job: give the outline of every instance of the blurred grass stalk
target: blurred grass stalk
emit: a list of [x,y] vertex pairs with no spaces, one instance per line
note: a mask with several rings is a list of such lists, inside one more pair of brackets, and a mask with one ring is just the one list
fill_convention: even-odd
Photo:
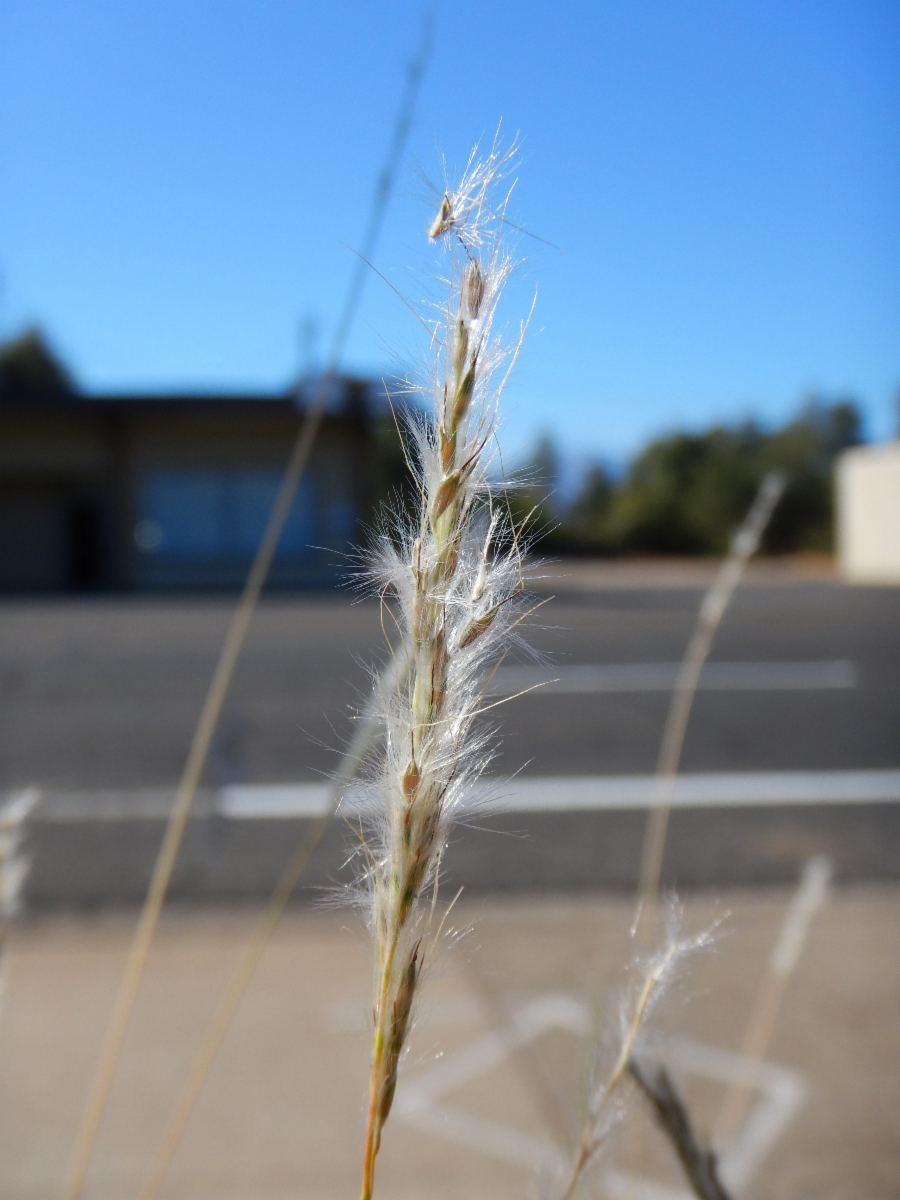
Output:
[[[666,721],[658,762],[656,800],[648,815],[641,855],[637,906],[631,933],[645,950],[651,945],[656,931],[659,888],[669,814],[685,736],[702,669],[710,653],[714,637],[747,564],[759,546],[761,537],[786,484],[781,472],[772,472],[765,477],[745,520],[733,538],[730,551],[703,600],[691,639],[681,662]],[[605,1084],[594,1088],[588,1102],[580,1146],[562,1200],[571,1200],[585,1171],[603,1146],[616,1119],[615,1096],[632,1060],[647,1015],[677,963],[696,943],[680,941],[671,931],[663,945],[645,961],[636,999],[624,1021],[625,1032],[614,1066]],[[640,1159],[638,1141],[632,1139],[632,1157]],[[649,1094],[649,1077],[641,1079],[631,1071]],[[709,933],[699,936],[696,946],[708,943]],[[663,1124],[671,1136],[673,1129]]]
[[740,1128],[772,1034],[787,984],[800,958],[813,918],[826,900],[832,875],[832,862],[822,855],[809,859],[804,867],[800,883],[790,903],[776,943],[770,956],[740,1049],[742,1065],[729,1084],[714,1132],[714,1143],[721,1148],[729,1147]]
[[[355,776],[361,764],[372,749],[376,733],[380,731],[377,689],[373,689],[359,718],[359,725],[330,783],[327,810],[311,822],[297,851],[282,876],[263,916],[259,921],[231,981],[208,1028],[160,1143],[155,1160],[140,1195],[140,1200],[155,1200],[184,1132],[191,1114],[226,1033],[283,913],[301,878],[338,807],[344,786]],[[383,686],[393,687],[401,684],[407,668],[404,658],[387,673]]]
[[630,1058],[628,1065],[629,1072],[651,1105],[661,1128],[672,1144],[697,1200],[731,1200],[721,1180],[717,1158],[714,1152],[702,1144],[696,1135],[686,1106],[664,1065],[641,1056]]
[[[139,988],[193,802],[230,683],[299,483],[304,473],[325,414],[330,382],[337,374],[346,341],[359,304],[367,272],[364,260],[356,265],[326,367],[292,449],[271,514],[232,620],[202,709],[126,963],[126,967],[82,1119],[63,1193],[65,1200],[79,1200]],[[411,122],[415,99],[431,45],[434,18],[428,13],[425,20],[420,47],[410,66],[385,165],[380,175],[363,243],[364,258],[371,257],[378,237]]]
[[[20,908],[22,886],[29,870],[30,860],[20,853],[26,819],[41,796],[37,787],[28,787],[13,795],[0,810],[0,966],[4,955],[10,923]],[[3,985],[0,979],[0,994]]]
[[[711,1143],[720,1150],[729,1150],[742,1125],[774,1027],[787,984],[800,958],[814,917],[826,900],[832,875],[830,859],[818,855],[805,863],[799,885],[791,899],[768,963],[739,1052],[739,1065],[728,1084]],[[669,1139],[698,1200],[729,1200],[729,1193],[724,1184],[717,1153],[697,1137],[687,1108],[665,1066],[641,1051],[628,1059],[628,1071],[652,1106],[661,1129]]]
[[701,606],[693,633],[680,666],[666,721],[657,768],[657,785],[655,802],[648,815],[641,856],[635,930],[645,930],[645,942],[651,935],[654,924],[671,802],[688,724],[701,673],[710,653],[715,635],[749,560],[757,551],[764,531],[785,488],[786,480],[782,472],[770,472],[763,480],[756,497],[743,523],[732,540],[730,553],[723,563]]
[[592,1079],[580,1141],[567,1182],[559,1200],[571,1200],[586,1172],[596,1158],[625,1111],[618,1092],[628,1075],[635,1076],[634,1062],[647,1019],[668,985],[678,973],[688,956],[712,944],[715,925],[693,936],[682,936],[680,929],[682,913],[673,900],[668,906],[665,936],[652,954],[634,964],[637,969],[630,990],[624,997],[619,1014],[620,1037],[611,1068],[598,1080],[603,1038],[595,1044]]

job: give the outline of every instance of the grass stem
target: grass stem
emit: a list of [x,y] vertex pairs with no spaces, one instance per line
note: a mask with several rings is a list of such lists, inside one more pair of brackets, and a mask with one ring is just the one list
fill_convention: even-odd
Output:
[[[63,1191],[64,1200],[80,1200],[121,1051],[192,805],[235,668],[301,478],[304,473],[325,414],[330,382],[337,374],[344,347],[361,298],[364,271],[355,272],[341,316],[329,360],[293,446],[267,525],[233,616],[202,709],[132,943],[80,1126]],[[367,228],[365,248],[369,256],[374,248],[410,125],[412,108],[430,47],[432,24],[428,21],[420,52],[411,65],[385,168],[379,180]]]
[[764,479],[745,520],[732,542],[732,547],[701,605],[693,632],[680,666],[667,717],[657,767],[657,789],[654,803],[648,815],[641,855],[635,928],[644,930],[647,940],[653,928],[673,792],[691,712],[701,674],[709,655],[716,632],[749,560],[756,551],[765,528],[785,487],[784,476],[772,471]]

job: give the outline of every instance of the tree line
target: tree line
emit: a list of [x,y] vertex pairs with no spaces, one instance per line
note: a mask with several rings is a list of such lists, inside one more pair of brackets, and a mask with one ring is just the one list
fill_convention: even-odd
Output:
[[[862,441],[860,408],[850,398],[828,402],[820,398],[808,401],[793,420],[771,431],[752,419],[736,425],[718,425],[700,434],[678,431],[650,442],[619,476],[597,462],[588,470],[574,498],[563,504],[558,491],[559,463],[551,438],[542,438],[527,469],[520,473],[522,485],[507,492],[515,518],[528,516],[545,553],[585,555],[721,555],[727,550],[731,533],[742,520],[766,472],[779,467],[789,480],[783,497],[767,529],[763,547],[764,552],[830,551],[833,547],[833,465],[839,452]],[[32,330],[0,347],[0,401],[7,395],[43,396],[74,391],[72,378],[48,348],[40,332]],[[405,508],[416,503],[417,489],[408,469],[413,444],[402,445],[393,413],[372,422],[371,525],[378,525],[377,512],[385,503]]]
[[769,431],[753,419],[733,426],[718,425],[703,433],[676,432],[652,441],[636,456],[619,479],[601,465],[592,465],[572,501],[561,503],[555,490],[558,461],[550,439],[541,439],[523,487],[511,499],[520,516],[533,509],[543,548],[556,554],[609,555],[638,554],[689,555],[721,555],[727,551],[730,536],[744,516],[766,472],[778,467],[787,475],[787,489],[764,536],[764,552],[831,551],[834,537],[833,465],[839,452],[861,442],[861,415],[855,402],[844,398],[830,403],[814,398],[786,425]]

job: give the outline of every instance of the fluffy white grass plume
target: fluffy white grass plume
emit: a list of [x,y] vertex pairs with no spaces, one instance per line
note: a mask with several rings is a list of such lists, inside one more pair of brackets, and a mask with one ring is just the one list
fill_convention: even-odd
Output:
[[380,592],[390,598],[403,645],[404,667],[380,693],[385,732],[383,748],[361,801],[369,828],[364,837],[359,892],[367,912],[375,948],[373,1011],[374,1033],[362,1189],[363,1200],[371,1198],[382,1129],[389,1114],[425,956],[434,937],[436,888],[440,861],[451,823],[467,810],[475,782],[491,757],[491,733],[479,720],[488,676],[510,643],[521,611],[523,589],[518,539],[504,508],[492,494],[488,476],[499,398],[522,339],[507,344],[493,329],[498,299],[513,265],[503,246],[505,198],[494,196],[510,169],[510,155],[494,146],[483,160],[474,154],[459,185],[446,191],[428,235],[441,254],[441,280],[447,292],[432,313],[432,374],[425,386],[429,412],[412,423],[409,433],[419,492],[418,512],[411,523],[398,527],[394,516],[381,535],[367,575]]
[[683,911],[673,898],[665,907],[663,935],[658,947],[652,954],[635,962],[630,985],[621,999],[618,1016],[618,1036],[612,1043],[599,1045],[595,1054],[581,1138],[569,1176],[562,1192],[562,1200],[571,1200],[586,1170],[595,1159],[612,1130],[624,1113],[620,1089],[628,1071],[629,1062],[639,1046],[649,1016],[667,987],[684,968],[689,956],[712,943],[717,924],[691,936],[683,933]]

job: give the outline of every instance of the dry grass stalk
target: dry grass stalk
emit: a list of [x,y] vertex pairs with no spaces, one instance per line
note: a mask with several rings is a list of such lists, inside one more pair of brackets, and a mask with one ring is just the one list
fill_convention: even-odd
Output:
[[409,429],[415,446],[421,506],[411,528],[386,527],[368,573],[379,591],[395,598],[398,627],[411,664],[405,685],[380,691],[385,731],[384,748],[362,800],[368,825],[361,855],[360,897],[365,904],[375,947],[373,1011],[374,1032],[361,1195],[368,1200],[373,1193],[375,1161],[393,1098],[423,966],[432,941],[438,869],[451,822],[467,809],[474,783],[491,757],[490,731],[479,724],[483,692],[491,670],[513,638],[523,588],[517,538],[502,510],[494,503],[487,474],[499,395],[522,340],[508,346],[492,332],[497,303],[512,266],[503,245],[505,199],[495,209],[492,194],[509,169],[510,157],[494,145],[483,162],[473,155],[459,187],[446,190],[428,236],[444,251],[446,293],[433,323],[432,413]]
[[682,913],[673,900],[666,911],[666,931],[658,949],[645,960],[637,962],[632,986],[623,1000],[619,1013],[620,1036],[609,1068],[602,1073],[599,1066],[601,1046],[597,1048],[593,1079],[589,1092],[581,1138],[567,1183],[561,1195],[561,1200],[571,1200],[587,1169],[596,1158],[623,1112],[620,1092],[621,1086],[628,1076],[630,1062],[635,1054],[650,1013],[661,997],[666,987],[678,973],[692,953],[711,944],[716,926],[691,936],[681,936],[680,929]]
[[0,961],[4,953],[11,920],[19,910],[21,899],[21,890],[30,865],[29,859],[20,853],[27,817],[41,795],[36,787],[29,787],[12,796],[0,810]]
[[[337,375],[344,348],[361,296],[366,271],[359,269],[352,278],[327,365],[291,450],[276,499],[232,619],[200,715],[137,926],[83,1115],[63,1193],[64,1200],[80,1200],[125,1038],[194,799],[239,656],[268,574],[297,489],[305,472],[326,411],[330,382]],[[432,22],[427,20],[420,48],[410,67],[385,166],[379,178],[364,243],[366,254],[371,254],[378,237],[411,122],[413,106],[431,44]]]
[[664,1066],[654,1061],[631,1057],[627,1069],[652,1106],[661,1127],[671,1141],[693,1190],[698,1200],[731,1200],[721,1181],[715,1152],[700,1144],[693,1130],[687,1109]]
[[65,1200],[80,1200],[95,1144],[138,993],[192,807],[233,674],[295,494],[303,474],[325,412],[325,388],[307,413],[297,438],[259,549],[232,619],[200,715],[145,898],[83,1116],[63,1194]]
[[763,978],[740,1049],[743,1066],[732,1079],[726,1094],[714,1134],[714,1141],[720,1148],[729,1146],[740,1127],[772,1034],[785,990],[803,949],[813,918],[827,898],[832,872],[831,862],[827,857],[816,856],[805,864],[800,883],[791,901]]
[[681,663],[667,717],[657,768],[658,787],[654,805],[649,812],[642,850],[639,881],[639,913],[635,924],[651,930],[653,926],[672,796],[691,710],[703,667],[709,655],[716,632],[749,560],[757,551],[762,535],[787,482],[781,472],[770,472],[764,479],[744,522],[733,539],[730,553],[722,565],[700,608],[693,634]]
[[[330,786],[329,803],[325,811],[310,823],[294,856],[284,871],[264,914],[259,921],[241,959],[237,970],[217,1009],[204,1038],[162,1138],[155,1159],[140,1196],[140,1200],[155,1200],[186,1128],[191,1114],[227,1031],[286,907],[296,889],[338,806],[343,788],[354,777],[376,738],[378,729],[376,695],[373,691],[362,709],[356,731],[341,761]],[[401,661],[397,669],[402,674],[406,665]]]

